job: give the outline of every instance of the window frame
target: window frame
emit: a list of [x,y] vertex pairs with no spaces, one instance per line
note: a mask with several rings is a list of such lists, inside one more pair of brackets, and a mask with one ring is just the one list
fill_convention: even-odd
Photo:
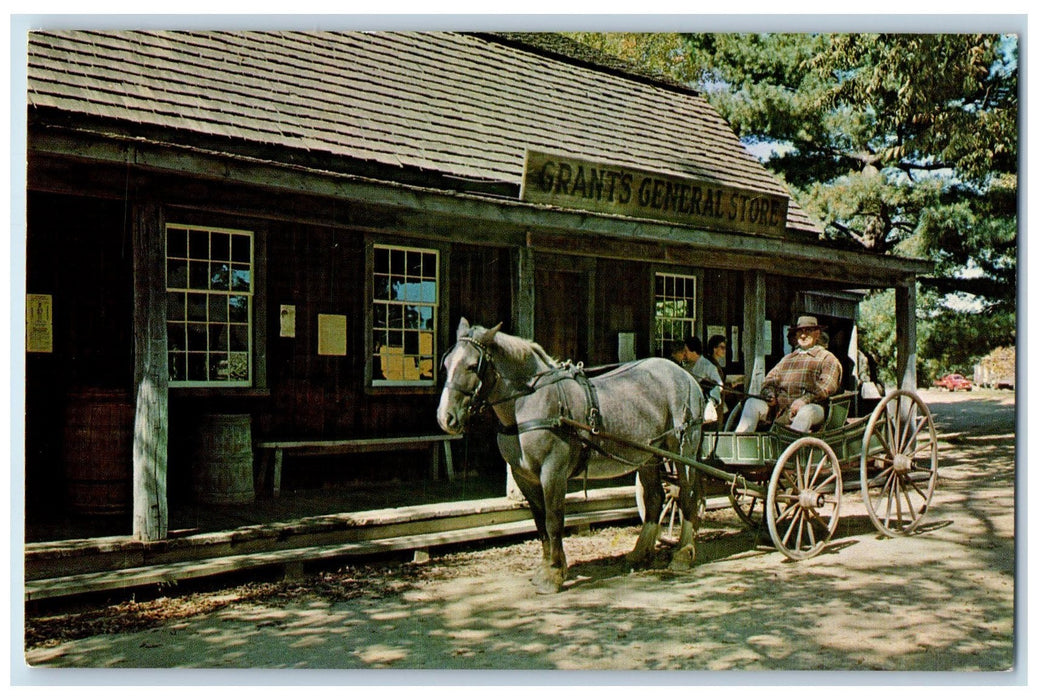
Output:
[[[167,305],[171,294],[185,294],[185,311],[183,320],[167,318],[167,366],[172,361],[174,352],[185,354],[185,377],[187,372],[190,342],[186,342],[184,351],[173,351],[169,338],[172,324],[183,323],[186,337],[191,320],[187,308],[187,294],[204,294],[206,298],[206,326],[221,325],[210,320],[211,301],[214,296],[245,296],[247,300],[246,322],[232,324],[229,311],[227,320],[223,322],[230,334],[232,325],[245,325],[247,374],[245,379],[232,380],[206,379],[174,379],[170,370],[169,385],[170,389],[233,390],[250,389],[258,385],[262,373],[260,365],[257,316],[259,264],[258,255],[260,236],[257,230],[176,220],[164,222],[163,278]],[[247,237],[249,241],[249,258],[248,263],[249,277],[248,290],[211,290],[192,287],[189,270],[183,286],[171,286],[170,273],[170,260],[206,260],[210,265],[213,261],[212,252],[212,237],[213,233]],[[210,250],[206,258],[194,257],[189,249],[185,251],[185,257],[170,255],[170,229],[184,229],[186,238],[190,238],[191,231],[205,232],[209,239]],[[208,367],[212,351],[207,341],[204,353]],[[233,237],[227,261],[233,267]],[[231,352],[228,341],[228,357]]]
[[[652,332],[651,342],[654,350],[659,356],[668,357],[667,344],[675,340],[682,340],[689,335],[698,335],[698,328],[701,316],[700,280],[702,276],[698,271],[657,269],[652,271],[651,285],[652,295]],[[661,297],[657,294],[657,281],[662,278],[682,279],[686,286],[690,281],[692,285],[692,297],[685,294],[682,298],[690,301],[687,310],[692,316],[666,316],[659,313]],[[671,337],[663,333],[663,324],[670,322],[671,336],[673,335],[673,324],[678,323],[684,324],[687,329],[678,337]],[[663,301],[678,299],[677,295],[669,298],[665,294]]]
[[[404,241],[397,239],[372,239],[367,241],[365,249],[365,383],[368,390],[374,393],[413,392],[436,392],[440,378],[439,357],[442,350],[440,346],[443,335],[444,311],[447,307],[447,291],[445,281],[447,266],[447,250],[431,242],[425,241]],[[428,379],[386,379],[381,376],[380,357],[374,350],[376,333],[389,330],[386,326],[376,326],[375,307],[380,302],[401,307],[417,305],[432,308],[432,340],[430,353],[412,353],[407,356],[419,358],[416,365],[420,372],[422,358],[430,360],[432,377]],[[435,301],[381,299],[375,295],[376,255],[377,250],[385,250],[392,256],[392,251],[414,252],[422,255],[431,254],[435,256]],[[419,279],[426,280],[427,276],[424,265]],[[400,333],[409,330],[401,328]]]

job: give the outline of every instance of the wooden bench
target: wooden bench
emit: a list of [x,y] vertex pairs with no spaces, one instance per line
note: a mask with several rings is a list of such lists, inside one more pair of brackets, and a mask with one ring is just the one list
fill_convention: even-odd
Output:
[[279,495],[283,462],[286,453],[295,456],[323,456],[362,453],[429,449],[431,454],[430,474],[432,478],[439,478],[440,467],[439,450],[442,445],[445,458],[446,474],[449,481],[453,481],[454,473],[451,441],[460,439],[462,435],[434,434],[430,435],[416,435],[326,440],[260,440],[253,445],[260,461],[256,492],[266,493],[269,479],[270,491],[275,498]]

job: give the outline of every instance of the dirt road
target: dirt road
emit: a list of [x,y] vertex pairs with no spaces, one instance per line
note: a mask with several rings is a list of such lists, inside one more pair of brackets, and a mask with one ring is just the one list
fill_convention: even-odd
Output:
[[43,643],[27,650],[27,663],[40,667],[399,669],[573,669],[1001,671],[1014,665],[1014,493],[1015,417],[1013,393],[976,391],[968,394],[923,392],[942,434],[940,481],[931,513],[920,533],[908,538],[882,539],[874,531],[858,494],[845,494],[838,531],[828,550],[814,559],[792,563],[776,550],[757,548],[729,509],[712,512],[703,527],[697,562],[689,574],[673,574],[663,569],[629,572],[622,557],[636,541],[636,527],[613,528],[566,538],[571,577],[564,593],[536,596],[529,579],[540,545],[530,542],[437,558],[425,564],[346,570],[278,589],[275,595],[244,596],[240,590],[210,594],[211,610],[138,631],[94,635],[73,641]]

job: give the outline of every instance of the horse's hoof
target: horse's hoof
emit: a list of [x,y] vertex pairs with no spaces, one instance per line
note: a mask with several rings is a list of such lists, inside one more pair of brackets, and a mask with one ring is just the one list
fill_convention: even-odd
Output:
[[537,577],[533,582],[535,587],[536,593],[540,595],[547,595],[557,593],[563,591],[563,581],[557,580],[553,577]]
[[543,581],[537,585],[537,595],[553,595],[563,590],[562,585],[557,585],[549,581]]
[[538,571],[534,577],[533,582],[538,594],[550,594],[560,592],[563,588],[566,577],[566,572],[562,572],[552,569]]
[[643,569],[647,568],[651,565],[652,559],[644,555],[633,553],[626,555],[625,559],[629,567],[633,570]]
[[692,564],[695,558],[695,550],[689,547],[676,551],[673,555],[668,568],[673,571],[688,571],[692,568]]

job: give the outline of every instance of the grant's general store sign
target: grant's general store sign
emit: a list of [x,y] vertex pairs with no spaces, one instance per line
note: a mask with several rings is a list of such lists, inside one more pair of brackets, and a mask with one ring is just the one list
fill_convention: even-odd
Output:
[[649,218],[714,229],[731,230],[762,235],[783,236],[789,199],[785,196],[732,187],[712,182],[674,176],[629,167],[597,163],[566,156],[554,155],[528,150],[520,199],[527,202],[635,217]]

